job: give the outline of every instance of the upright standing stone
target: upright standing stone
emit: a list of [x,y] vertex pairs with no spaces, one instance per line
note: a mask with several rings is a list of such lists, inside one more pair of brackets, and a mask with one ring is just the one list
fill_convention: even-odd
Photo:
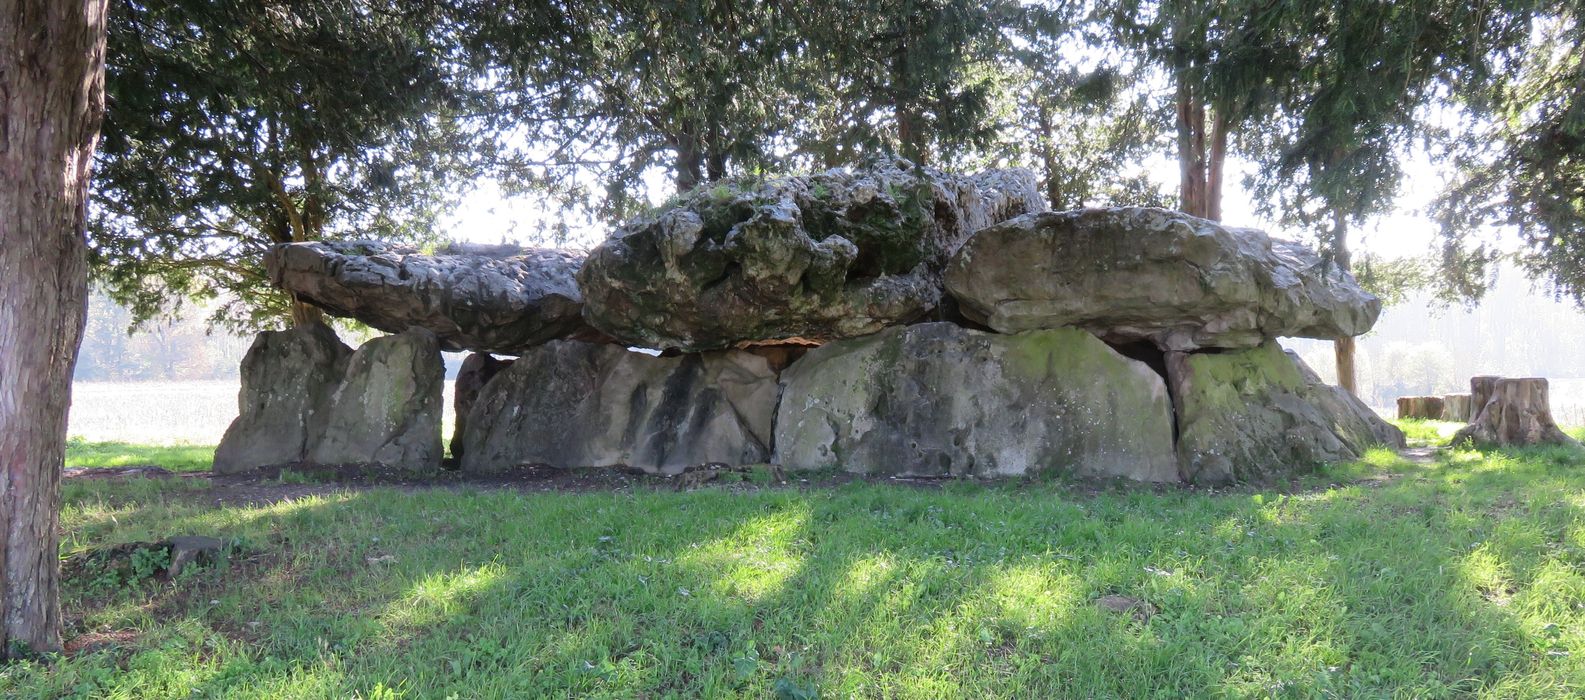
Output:
[[455,379],[453,392],[454,416],[454,430],[451,442],[451,451],[453,459],[460,460],[465,452],[464,438],[469,414],[479,393],[486,384],[498,374],[513,363],[513,359],[500,359],[486,353],[472,353],[464,360]]
[[611,345],[557,340],[527,352],[482,388],[467,421],[461,467],[468,472],[491,472],[529,463],[561,468],[624,466],[670,474],[705,463],[744,464],[763,462],[768,458],[776,399],[776,376],[763,357],[738,350],[659,357]]
[[776,461],[788,469],[836,468],[865,474],[931,476],[1004,476],[1049,472],[1161,482],[1177,481],[1178,469],[1173,455],[1171,405],[1163,379],[1145,364],[1128,359],[1087,333],[1069,328],[1003,336],[969,330],[946,322],[890,328],[872,336],[835,342],[813,350],[783,373],[783,390],[777,417]]
[[1282,476],[1326,462],[1356,459],[1371,445],[1403,446],[1403,435],[1344,390],[1326,385],[1295,357],[1285,353],[1274,340],[1253,349],[1213,353],[1167,353],[1167,366],[1175,403],[1179,431],[1178,452],[1186,479],[1195,483],[1219,484],[1237,481],[1260,481]]
[[443,406],[444,370],[438,339],[429,331],[417,328],[399,334],[376,338],[364,344],[350,358],[344,376],[330,401],[322,436],[308,453],[309,461],[319,464],[372,464],[419,472],[439,468],[442,458],[441,429]]
[[330,328],[318,324],[282,331],[261,331],[242,361],[238,416],[230,425],[217,448],[213,468],[216,473],[235,473],[260,467],[301,461],[322,432],[331,399],[353,351],[340,341]]

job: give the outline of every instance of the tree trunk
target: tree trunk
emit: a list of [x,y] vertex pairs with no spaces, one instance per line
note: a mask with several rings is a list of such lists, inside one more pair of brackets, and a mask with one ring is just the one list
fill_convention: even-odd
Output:
[[303,301],[294,293],[290,293],[291,301],[291,318],[294,326],[303,327],[324,323],[323,310],[309,303]]
[[1496,447],[1552,444],[1580,447],[1579,443],[1562,432],[1555,423],[1550,413],[1548,381],[1543,378],[1511,379],[1505,378],[1494,381],[1490,400],[1472,420],[1470,424],[1456,434],[1451,444],[1472,443],[1479,447]]
[[1064,206],[1061,183],[1058,177],[1058,159],[1055,146],[1054,135],[1055,129],[1050,111],[1043,103],[1039,108],[1038,123],[1040,134],[1040,142],[1039,151],[1045,173],[1044,188],[1050,208],[1060,211],[1070,207]]
[[[1334,346],[1338,385],[1357,397],[1355,362],[1356,343],[1354,337],[1343,337],[1335,339]],[[1333,209],[1334,224],[1331,245],[1333,261],[1341,270],[1348,271],[1351,266],[1351,254],[1347,246],[1347,235],[1348,231],[1346,215],[1339,209]]]
[[675,182],[678,194],[686,193],[694,189],[701,183],[704,157],[697,138],[690,134],[683,134],[673,138],[677,154],[675,166]]
[[[268,180],[269,187],[286,216],[289,226],[289,241],[276,241],[297,243],[322,239],[323,216],[316,219],[310,216],[308,202],[313,200],[311,193],[306,197],[304,205],[300,208],[287,191],[280,173],[271,173]],[[319,308],[301,300],[297,294],[288,292],[290,303],[289,310],[293,326],[302,327],[323,323],[323,313]],[[305,162],[303,166],[305,177],[312,182],[317,177],[311,163]]]
[[[928,165],[929,154],[924,142],[925,138],[922,116],[915,104],[917,93],[909,87],[912,83],[909,48],[906,37],[912,36],[915,27],[907,23],[904,30],[904,38],[893,54],[891,66],[893,115],[896,123],[899,154],[917,165]],[[904,18],[905,23],[911,18]]]
[[1215,221],[1221,221],[1222,217],[1221,209],[1225,159],[1227,147],[1228,133],[1230,126],[1228,116],[1223,109],[1217,109],[1214,115],[1211,134],[1210,153],[1207,167],[1205,201],[1205,218]]
[[1204,116],[1204,109],[1195,96],[1191,86],[1180,79],[1177,89],[1177,139],[1180,170],[1180,210],[1193,216],[1206,217],[1206,178]]
[[706,182],[714,183],[725,178],[728,158],[723,130],[718,122],[712,119],[709,122],[705,132],[706,136],[701,148],[705,154],[704,162]]
[[0,443],[0,656],[60,650],[58,502],[72,375],[86,315],[86,279],[85,210],[89,175],[104,107],[104,61],[107,0],[0,0]]
[[897,125],[900,155],[917,165],[927,165],[929,160],[928,152],[921,142],[920,127],[921,119],[911,107],[907,105],[906,101],[899,99],[894,108]]

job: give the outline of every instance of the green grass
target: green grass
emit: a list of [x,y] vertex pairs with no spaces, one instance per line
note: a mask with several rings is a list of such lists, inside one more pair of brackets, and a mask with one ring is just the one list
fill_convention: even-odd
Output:
[[1410,446],[1436,446],[1445,445],[1465,423],[1430,420],[1408,419],[1402,419],[1393,421],[1404,433]]
[[[1450,454],[1431,465],[1409,464],[1386,452],[1330,470],[1299,492],[1099,489],[1056,482],[988,485],[957,481],[938,489],[863,483],[807,488],[541,493],[460,489],[335,491],[268,505],[219,506],[215,487],[190,480],[67,483],[64,490],[63,553],[178,534],[213,534],[242,545],[228,565],[172,583],[68,580],[63,595],[69,634],[122,632],[127,639],[103,651],[0,669],[0,697],[457,698],[560,697],[900,697],[935,698],[1362,697],[1578,697],[1585,692],[1585,459],[1566,450]],[[1109,593],[1140,598],[1158,611],[1144,622],[1098,609],[1093,601]]]
[[173,444],[169,445],[146,445],[121,442],[90,442],[74,437],[68,443],[65,464],[66,468],[83,467],[117,467],[147,465],[156,465],[174,472],[186,472],[207,471],[211,468],[216,447],[212,445]]

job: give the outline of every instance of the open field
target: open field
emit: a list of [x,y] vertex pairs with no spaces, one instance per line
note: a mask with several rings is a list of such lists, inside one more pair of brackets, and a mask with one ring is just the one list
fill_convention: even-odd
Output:
[[[213,381],[145,382],[74,382],[68,434],[89,442],[115,442],[152,445],[216,445],[238,412],[239,383],[234,380]],[[446,381],[444,400],[444,435],[449,440],[452,423],[452,381]]]
[[[762,479],[678,494],[651,482],[581,494],[470,486],[351,488],[334,484],[264,483],[248,487],[252,505],[215,502],[229,486],[204,479],[73,480],[65,486],[63,554],[180,534],[215,534],[239,548],[226,564],[167,582],[79,576],[65,582],[64,605],[76,655],[0,669],[0,697],[305,697],[714,697],[1578,697],[1585,692],[1585,461],[1570,452],[1451,453],[1421,465],[1381,451],[1360,464],[1340,465],[1289,491],[1148,489],[1056,482],[987,485],[963,481],[930,487],[815,479],[801,486],[770,487]],[[1096,606],[1108,594],[1140,602],[1133,612],[1113,613]]]

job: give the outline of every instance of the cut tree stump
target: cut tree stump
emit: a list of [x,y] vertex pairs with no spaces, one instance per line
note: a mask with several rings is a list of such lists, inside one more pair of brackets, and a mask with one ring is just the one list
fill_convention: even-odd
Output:
[[1443,396],[1443,416],[1441,420],[1463,422],[1469,422],[1471,418],[1471,394],[1448,394]]
[[1398,418],[1404,419],[1442,420],[1444,408],[1443,398],[1439,396],[1414,396],[1397,398]]
[[1495,383],[1502,377],[1494,376],[1475,376],[1470,379],[1471,394],[1469,419],[1472,423],[1474,418],[1480,414],[1490,399],[1494,391]]
[[1469,442],[1479,447],[1543,445],[1549,444],[1581,447],[1579,443],[1558,429],[1550,413],[1548,381],[1543,378],[1494,378],[1478,377],[1471,380],[1477,396],[1480,390],[1476,380],[1493,379],[1488,401],[1471,422],[1454,436],[1451,444],[1458,445]]

